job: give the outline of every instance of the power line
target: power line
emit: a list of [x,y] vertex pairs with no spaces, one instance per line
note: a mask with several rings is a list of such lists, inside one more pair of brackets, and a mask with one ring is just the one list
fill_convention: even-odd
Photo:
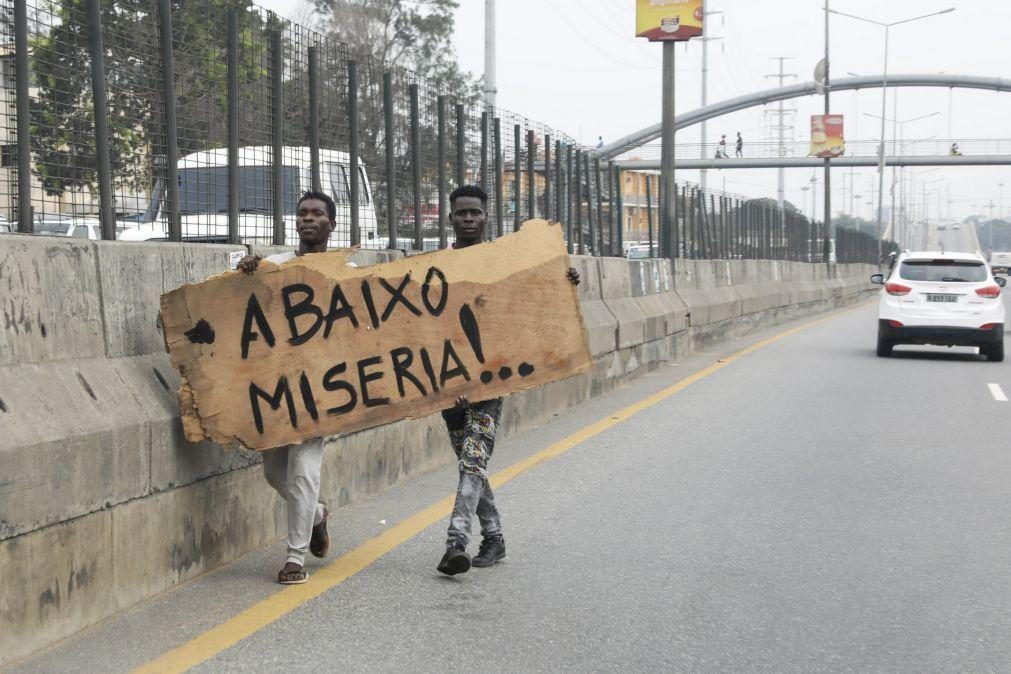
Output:
[[619,65],[630,68],[642,70],[655,70],[661,67],[660,65],[648,66],[642,66],[628,63],[615,58],[610,54],[605,51],[594,41],[588,38],[582,33],[578,29],[575,24],[563,15],[554,4],[551,0],[547,0],[547,4],[572,31],[584,42],[600,54],[609,60]]

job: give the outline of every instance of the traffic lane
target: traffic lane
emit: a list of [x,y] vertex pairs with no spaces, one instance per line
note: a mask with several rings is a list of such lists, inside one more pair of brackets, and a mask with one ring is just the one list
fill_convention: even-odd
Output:
[[[332,668],[373,671],[409,667],[418,671],[475,666],[494,671],[698,669],[702,670],[858,668],[891,669],[999,669],[1011,659],[1011,543],[1006,525],[1006,487],[1011,477],[1011,458],[994,438],[1006,434],[1007,424],[987,405],[969,403],[981,373],[995,365],[960,359],[881,359],[874,357],[875,312],[869,307],[766,347],[506,485],[498,493],[510,557],[498,566],[447,579],[434,572],[444,538],[443,526],[432,527],[353,578],[200,667],[204,671]],[[301,660],[290,657],[297,643]]]

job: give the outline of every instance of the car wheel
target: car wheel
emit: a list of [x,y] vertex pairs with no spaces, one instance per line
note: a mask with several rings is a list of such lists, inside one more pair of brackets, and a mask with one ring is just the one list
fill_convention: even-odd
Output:
[[876,353],[878,357],[891,357],[894,344],[889,340],[886,339],[879,335],[878,337],[877,344]]
[[999,341],[993,343],[986,347],[982,347],[980,352],[987,356],[987,359],[992,362],[1002,362],[1004,359],[1004,346],[1003,341]]

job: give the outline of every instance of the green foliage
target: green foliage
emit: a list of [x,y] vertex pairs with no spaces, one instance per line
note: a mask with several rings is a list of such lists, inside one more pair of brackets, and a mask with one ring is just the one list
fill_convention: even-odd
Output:
[[857,217],[847,214],[841,214],[834,217],[834,223],[837,227],[865,233],[873,236],[877,236],[877,227],[876,223]]
[[[30,43],[33,70],[40,90],[32,104],[32,146],[36,173],[46,193],[57,195],[72,189],[93,189],[97,180],[90,47],[85,3],[80,0],[49,0],[47,10],[54,18],[51,27],[35,34]],[[199,2],[173,1],[173,39],[180,153],[223,145],[226,131],[227,9],[235,7],[240,13],[240,82],[242,121],[247,122],[270,112],[262,108],[270,102],[254,94],[267,77],[263,17],[252,9],[250,0],[206,0]],[[104,0],[102,12],[111,161],[118,183],[140,188],[149,180],[151,159],[166,155],[163,125],[163,95],[158,4],[149,0]]]
[[[1011,222],[1000,219],[995,219],[984,221],[980,220],[976,225],[977,237],[982,248],[996,251],[1011,251]],[[991,240],[991,229],[992,231],[992,250],[990,244]]]

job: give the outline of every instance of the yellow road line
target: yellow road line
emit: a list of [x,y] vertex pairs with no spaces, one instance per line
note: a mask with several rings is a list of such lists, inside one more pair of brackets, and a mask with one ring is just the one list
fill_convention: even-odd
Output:
[[[455,495],[443,499],[399,523],[313,573],[309,583],[285,588],[189,641],[134,670],[135,674],[144,673],[183,672],[217,655],[363,570],[383,556],[429,527],[445,519],[451,513]],[[490,481],[496,489],[538,465],[558,456],[642,411],[664,400],[743,357],[771,344],[838,317],[850,309],[788,330],[756,343],[697,372],[674,384],[596,422],[534,454],[492,475]]]

